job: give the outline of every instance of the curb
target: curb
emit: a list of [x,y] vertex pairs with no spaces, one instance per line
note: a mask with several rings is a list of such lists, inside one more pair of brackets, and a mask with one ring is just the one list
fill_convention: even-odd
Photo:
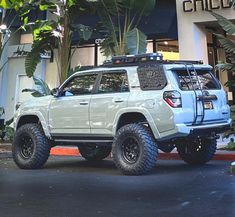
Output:
[[[78,148],[74,147],[54,147],[53,149],[52,147],[50,154],[54,156],[80,156],[80,154]],[[229,151],[220,151],[218,150],[213,159],[213,160],[230,161],[234,161],[235,159],[235,152],[233,153],[227,152]],[[179,153],[173,152],[171,153],[160,153],[159,155],[159,159],[170,160],[177,160],[181,159],[178,154]]]
[[8,151],[4,152],[0,152],[0,159],[8,158],[12,158],[12,153]]
[[[79,151],[77,147],[53,147],[50,152],[50,155],[55,156],[81,156]],[[225,151],[217,150],[217,151],[213,159],[213,160],[230,161],[235,161],[235,151]],[[178,154],[178,153],[174,151],[170,153],[166,153],[160,152],[159,155],[158,159],[169,160],[179,160],[181,159]],[[0,148],[0,158],[10,158],[12,157],[11,150],[11,145],[2,145],[1,143]]]

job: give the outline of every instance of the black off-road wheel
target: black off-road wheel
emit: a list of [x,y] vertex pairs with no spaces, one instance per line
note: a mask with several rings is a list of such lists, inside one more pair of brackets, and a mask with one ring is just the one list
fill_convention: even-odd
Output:
[[50,152],[50,146],[49,142],[39,124],[31,123],[30,124],[26,124],[20,127],[16,132],[14,136],[12,147],[12,150],[13,158],[18,167],[22,169],[39,169],[43,167],[47,160],[49,156]]
[[177,146],[177,150],[182,160],[183,160],[187,163],[193,165],[202,165],[206,163],[212,159],[216,151],[217,143],[216,139],[212,139],[202,138],[199,137],[191,141],[187,141],[187,143],[185,144],[179,145]]
[[112,147],[110,146],[104,146],[93,144],[85,144],[79,147],[79,149],[80,153],[82,157],[89,161],[94,162],[100,161],[104,159],[110,155]]
[[152,134],[148,129],[148,128],[140,124],[128,124],[119,129],[114,139],[113,144],[112,155],[113,153],[113,159],[116,166],[123,174],[128,175],[140,175],[145,174],[152,170],[156,163],[158,154],[158,150],[155,139]]

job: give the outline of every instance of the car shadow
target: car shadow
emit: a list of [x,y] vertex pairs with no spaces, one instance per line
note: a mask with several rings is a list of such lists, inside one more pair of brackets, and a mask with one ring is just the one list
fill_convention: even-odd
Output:
[[[50,170],[71,171],[76,172],[95,173],[99,172],[100,173],[109,173],[113,175],[116,174],[116,175],[120,175],[122,174],[116,167],[112,159],[106,159],[99,162],[93,162],[87,161],[84,159],[80,157],[63,157],[59,156],[61,157],[51,157],[45,166],[45,169]],[[180,173],[178,172],[185,173],[190,172],[193,170],[198,171],[212,169],[214,168],[213,163],[214,162],[209,162],[208,164],[196,166],[189,165],[180,160],[158,160],[156,165],[151,172],[146,175],[153,175]]]

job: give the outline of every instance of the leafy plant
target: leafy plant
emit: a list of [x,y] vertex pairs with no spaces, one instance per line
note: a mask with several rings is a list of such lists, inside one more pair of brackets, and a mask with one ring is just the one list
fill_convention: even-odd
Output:
[[[3,122],[0,126],[0,140],[4,141],[6,140],[11,141],[13,138],[14,133],[14,129],[10,126],[12,124],[13,120],[13,118],[9,120],[4,123]],[[0,119],[5,113],[4,108],[0,107]]]
[[51,93],[51,91],[47,84],[41,79],[34,76],[33,77],[34,83],[37,87],[37,89],[23,89],[22,92],[31,92],[31,95],[35,97],[40,97],[48,95],[52,94]]
[[[11,27],[15,20],[17,16],[15,15],[11,21],[8,25],[9,26],[5,25],[5,19],[9,18],[8,17],[6,14],[1,11],[0,29],[0,73],[9,61],[9,58],[8,58],[3,61],[2,60],[3,53],[6,46],[11,38],[20,31],[21,28],[17,28],[16,30],[12,31],[11,32]],[[9,2],[9,1],[4,0],[6,1],[0,1],[0,9],[2,10],[6,7]],[[11,14],[11,12],[8,13]]]
[[[229,73],[233,74],[235,71],[235,41],[232,39],[220,34],[215,34],[217,37],[220,43],[224,49],[226,54],[227,61],[224,63],[216,65],[218,69],[223,71],[227,71]],[[217,20],[219,25],[221,26],[228,36],[235,36],[235,25],[230,21],[224,17],[216,13],[212,12],[211,13]],[[227,138],[231,135],[235,135],[235,106],[231,106],[231,117],[233,121],[232,128],[226,132],[224,133],[223,138]],[[235,143],[233,137],[228,144],[222,149],[231,150],[235,150]],[[225,83],[225,85],[234,88],[235,84],[235,81],[231,80]],[[235,6],[235,0],[230,1],[233,6]]]
[[146,42],[147,36],[137,28],[141,19],[143,15],[148,15],[155,6],[155,0],[150,0],[146,1],[140,0],[96,0],[95,3],[97,10],[97,12],[101,20],[103,27],[107,33],[106,38],[101,44],[101,52],[106,56],[111,56],[129,54],[138,54],[146,52],[147,40]]
[[[79,34],[81,39],[86,40],[91,36],[92,29],[87,26],[80,24],[74,25],[73,17],[78,13],[85,13],[90,7],[89,0],[68,0],[64,1],[60,0],[34,0],[30,1],[18,0],[12,0],[10,1],[1,1],[0,6],[6,9],[11,8],[16,9],[24,24],[20,27],[25,30],[30,30],[33,34],[33,39],[32,50],[28,54],[26,58],[25,64],[26,74],[30,77],[32,77],[36,69],[37,64],[41,61],[41,55],[46,52],[51,51],[58,48],[58,57],[56,57],[56,60],[58,68],[58,73],[60,84],[66,79],[70,66],[71,59],[74,52],[71,52],[71,44],[72,34],[77,31]],[[34,9],[38,9],[42,11],[47,11],[49,20],[38,20],[32,23],[29,23],[29,13]]]
[[[215,34],[223,48],[224,48],[228,62],[222,63],[223,64],[218,64],[217,67],[221,70],[225,70],[231,73],[233,73],[235,70],[235,41],[232,39],[225,36],[221,34]],[[210,13],[217,19],[218,23],[228,35],[233,36],[235,36],[235,26],[232,22],[228,20],[224,17],[216,13],[212,12]],[[226,83],[230,85],[231,85],[231,82]]]

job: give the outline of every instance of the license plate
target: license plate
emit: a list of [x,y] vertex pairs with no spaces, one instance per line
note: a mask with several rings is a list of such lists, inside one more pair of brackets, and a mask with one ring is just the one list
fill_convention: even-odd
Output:
[[204,109],[209,109],[207,110],[212,109],[213,109],[213,104],[210,100],[209,102],[204,102]]

